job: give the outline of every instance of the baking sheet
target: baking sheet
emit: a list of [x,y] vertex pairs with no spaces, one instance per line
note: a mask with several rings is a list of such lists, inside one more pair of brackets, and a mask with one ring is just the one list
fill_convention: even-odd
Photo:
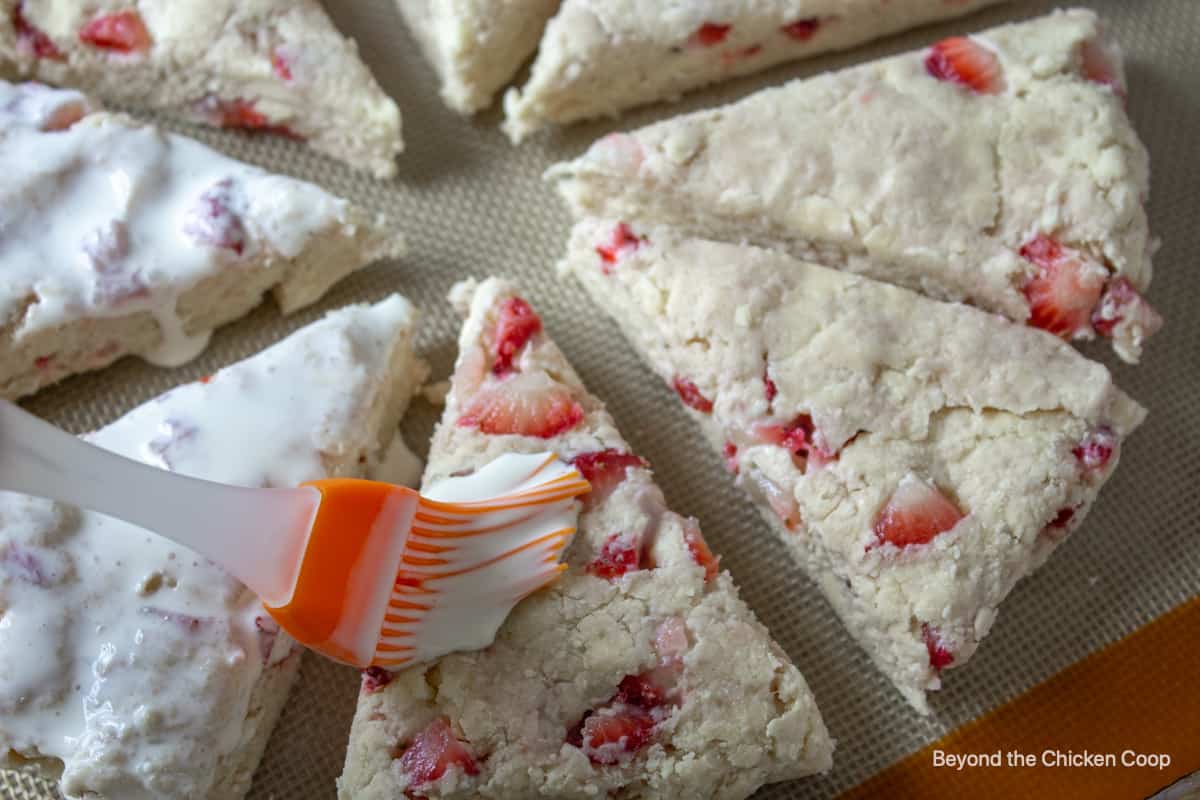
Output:
[[[1200,234],[1200,0],[1096,0],[1079,4],[1099,10],[1128,55],[1129,111],[1152,156],[1151,225],[1163,241],[1149,298],[1168,320],[1139,367],[1119,364],[1100,346],[1087,351],[1109,365],[1121,386],[1150,409],[1149,421],[1128,441],[1118,470],[1081,529],[1005,602],[995,628],[968,667],[947,673],[947,689],[933,696],[933,717],[916,716],[872,667],[740,494],[667,388],[641,364],[612,324],[589,304],[579,286],[558,280],[552,266],[564,248],[570,217],[540,177],[546,165],[579,154],[596,136],[741,97],[757,88],[921,46],[944,36],[1044,13],[1055,4],[1022,1],[843,53],[787,66],[608,122],[584,125],[513,148],[499,132],[497,111],[464,120],[441,106],[434,77],[389,0],[343,0],[326,4],[339,27],[358,41],[363,57],[403,110],[406,147],[395,182],[377,183],[288,141],[168,124],[243,159],[318,183],[395,218],[410,242],[411,253],[401,262],[380,264],[340,284],[319,306],[285,319],[269,306],[218,332],[206,354],[180,370],[160,370],[129,358],[103,372],[69,380],[25,402],[27,408],[74,432],[96,428],[168,388],[254,353],[334,307],[402,291],[424,311],[418,346],[439,379],[450,373],[459,323],[443,298],[459,277],[505,274],[517,280],[589,387],[605,400],[633,448],[650,460],[672,507],[700,518],[707,539],[739,582],[743,595],[806,675],[838,746],[830,776],[764,788],[755,798],[826,798],[859,782],[879,769],[1200,592],[1200,337],[1194,317],[1200,302],[1200,281],[1195,272]],[[341,766],[358,683],[357,672],[309,656],[256,778],[253,800],[331,798]],[[0,771],[0,799],[23,800],[56,796],[50,787],[23,776]],[[424,453],[438,410],[419,401],[403,425],[414,450]]]

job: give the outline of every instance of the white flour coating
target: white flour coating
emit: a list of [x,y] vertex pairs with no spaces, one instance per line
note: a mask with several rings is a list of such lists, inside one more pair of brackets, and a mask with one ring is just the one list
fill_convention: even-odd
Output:
[[0,229],[5,233],[0,278],[0,322],[20,321],[15,338],[89,317],[118,317],[149,310],[164,333],[160,348],[145,357],[162,365],[177,365],[194,357],[207,344],[208,330],[188,337],[175,306],[180,295],[221,271],[298,256],[313,238],[350,226],[348,204],[314,185],[271,174],[222,155],[194,141],[103,112],[92,113],[62,131],[54,128],[84,111],[87,102],[76,92],[0,82],[0,169],[6,177],[0,187]]
[[[264,700],[255,693],[265,683],[286,694],[288,682],[277,682],[271,672],[295,670],[295,645],[278,631],[251,593],[214,564],[135,526],[77,508],[0,492],[0,751],[63,762],[62,788],[69,797],[98,796],[119,800],[191,797],[227,800],[244,793],[271,721],[254,718]],[[388,429],[423,377],[408,348],[414,320],[409,302],[395,296],[374,306],[358,306],[336,312],[258,355],[202,381],[178,387],[87,437],[93,443],[143,462],[185,474],[242,485],[287,487],[331,474],[358,475],[373,462],[395,429]]]
[[[1040,235],[1051,237],[1143,291],[1150,285],[1153,249],[1145,207],[1149,189],[1149,158],[1123,107],[1124,78],[1120,55],[1091,10],[1073,10],[986,31],[972,38],[996,57],[1003,87],[997,94],[981,94],[928,74],[925,49],[760,91],[731,105],[681,116],[597,141],[584,156],[548,171],[575,214],[670,224],[702,237],[780,247],[801,258],[904,286],[940,299],[963,300],[1022,322],[1030,317],[1030,301],[1022,289],[1036,266],[1019,255],[1022,247]],[[1146,332],[1132,318],[1113,332],[1115,348],[1125,360],[1136,361]],[[1105,63],[1106,81],[1084,75],[1085,50]]]
[[[664,226],[631,226],[633,241],[607,262],[596,249],[611,241],[614,222],[586,219],[575,226],[565,264],[667,383],[685,381],[694,387],[693,411],[711,441],[867,653],[914,707],[926,711],[926,691],[940,688],[940,667],[964,665],[991,628],[998,607],[1019,579],[1036,569],[1081,521],[1117,464],[1121,441],[1144,419],[1145,411],[1115,386],[1108,371],[1049,334],[963,305],[934,301],[907,290],[799,261],[776,251],[690,238]],[[878,525],[890,500],[932,485],[963,517],[929,540],[902,547],[878,541]],[[780,440],[781,425],[803,429],[808,458],[794,454]],[[1088,442],[1103,444],[1108,452],[1089,466]]]

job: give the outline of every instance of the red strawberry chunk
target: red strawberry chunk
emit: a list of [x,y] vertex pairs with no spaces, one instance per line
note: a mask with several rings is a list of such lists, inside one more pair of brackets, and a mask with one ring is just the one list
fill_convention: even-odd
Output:
[[89,22],[80,30],[79,37],[83,42],[100,48],[126,54],[147,51],[152,43],[152,39],[139,13],[135,10],[124,10],[111,14],[97,17]]
[[719,558],[713,554],[702,535],[698,525],[695,521],[690,519],[685,522],[684,542],[694,562],[704,568],[706,581],[716,576],[719,570]]
[[738,447],[733,443],[728,441],[724,443],[723,452],[723,456],[726,467],[729,472],[736,475],[739,471],[738,454]]
[[36,357],[34,361],[34,365],[36,369],[41,370],[47,369],[51,366],[56,354],[51,354],[42,356]]
[[395,674],[379,666],[370,666],[363,670],[361,674],[361,690],[363,693],[370,694],[380,690],[392,682]]
[[239,256],[243,254],[247,243],[247,233],[238,210],[246,203],[231,179],[226,178],[219,181],[204,192],[185,218],[183,225],[183,231],[199,244],[228,250]]
[[928,73],[936,79],[955,83],[965,87],[978,94],[995,94],[1000,92],[1004,86],[999,60],[993,52],[969,38],[963,37],[951,37],[936,43],[925,58],[925,66]]
[[695,32],[692,36],[692,41],[706,47],[717,45],[724,41],[733,25],[704,22]]
[[612,268],[624,255],[637,249],[646,239],[636,236],[628,225],[623,222],[618,222],[610,233],[609,240],[596,246],[595,250],[602,260],[602,272],[606,275],[611,274]]
[[579,454],[571,462],[591,485],[591,490],[583,499],[585,508],[593,507],[608,497],[625,478],[628,468],[649,468],[648,462],[636,455],[614,449]]
[[32,53],[35,57],[59,61],[65,61],[65,57],[48,35],[30,23],[24,15],[23,2],[18,2],[15,6],[12,13],[12,24],[17,35],[18,47]]
[[754,427],[754,434],[761,441],[783,447],[796,456],[806,459],[805,471],[810,464],[816,468],[838,460],[838,453],[827,449],[817,443],[818,435],[810,415],[802,413],[786,425],[758,425]]
[[610,707],[599,710],[584,719],[580,735],[582,750],[592,763],[604,765],[616,764],[628,759],[650,741],[656,723],[649,712],[636,706],[620,703]]
[[648,710],[664,705],[668,702],[667,695],[668,689],[653,681],[648,673],[641,675],[628,675],[623,678],[618,687],[616,701]]
[[820,20],[814,17],[799,20],[784,26],[780,29],[785,35],[799,42],[805,42],[811,39],[815,34],[820,26]]
[[610,535],[604,542],[599,551],[585,569],[589,574],[612,581],[630,572],[641,569],[642,553],[641,545],[636,536],[619,532]]
[[274,73],[280,78],[286,82],[291,82],[293,79],[293,74],[289,60],[280,49],[276,48],[271,55],[271,62]]
[[912,476],[906,476],[900,483],[880,514],[874,526],[875,539],[868,549],[886,544],[890,544],[900,548],[928,543],[936,536],[955,527],[965,515],[947,497],[934,487]]
[[1100,427],[1088,433],[1080,443],[1071,451],[1084,469],[1091,471],[1099,471],[1106,468],[1117,448],[1118,442],[1115,433],[1107,427]]
[[1020,248],[1020,256],[1040,267],[1038,273],[1028,279],[1022,289],[1030,305],[1029,324],[1067,338],[1091,331],[1091,318],[1105,284],[1107,272],[1102,266],[1086,259],[1077,251],[1064,247],[1050,237],[1039,235]]
[[769,406],[772,404],[778,393],[777,386],[770,376],[768,372],[764,371],[763,378],[766,398]]
[[1089,320],[1096,332],[1105,337],[1114,337],[1122,327],[1135,326],[1140,328],[1142,336],[1149,336],[1156,332],[1163,324],[1162,318],[1136,289],[1128,279],[1122,276],[1111,281],[1100,302]]
[[568,388],[555,382],[543,373],[533,375],[519,374],[478,393],[457,423],[463,427],[476,427],[485,434],[494,435],[515,434],[549,439],[577,427],[584,417],[582,406],[574,400]]
[[513,361],[516,356],[532,337],[542,330],[542,321],[526,300],[519,297],[511,297],[501,305],[495,335],[493,373],[497,375],[503,375],[514,370]]
[[929,656],[930,665],[936,670],[941,670],[954,662],[954,655],[945,645],[938,631],[926,623],[922,623],[922,637],[925,643]]
[[677,375],[673,381],[673,387],[684,403],[688,406],[703,413],[711,413],[713,409],[712,401],[704,397],[696,385],[691,381]]
[[410,787],[421,786],[438,780],[444,776],[449,769],[457,767],[467,775],[478,775],[479,766],[465,745],[455,737],[448,720],[444,717],[438,717],[418,734],[400,756],[401,770],[408,775]]

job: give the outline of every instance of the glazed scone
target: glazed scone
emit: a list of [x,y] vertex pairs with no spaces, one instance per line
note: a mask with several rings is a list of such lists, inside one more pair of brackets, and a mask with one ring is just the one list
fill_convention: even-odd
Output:
[[339,33],[316,0],[111,0],[99,4],[85,0],[0,0],[0,73],[80,89],[112,104],[163,111],[206,124],[274,133],[304,140],[314,149],[384,179],[396,174],[395,157],[402,149],[400,113],[360,59],[354,42]]
[[805,680],[742,601],[728,573],[720,571],[695,522],[668,510],[645,462],[630,452],[601,403],[587,392],[557,347],[548,339],[535,312],[502,280],[458,284],[451,297],[466,318],[447,408],[433,439],[424,484],[474,469],[507,452],[553,451],[574,462],[594,486],[583,507],[563,578],[519,604],[490,647],[393,674],[366,671],[339,790],[342,800],[391,800],[398,797],[457,798],[745,798],[762,784],[828,770],[832,745]]
[[400,11],[441,81],[441,97],[448,107],[464,115],[489,107],[496,92],[508,82],[536,49],[546,23],[559,7],[559,0],[397,0]]
[[803,262],[776,251],[690,238],[665,227],[621,226],[627,245],[611,251],[614,222],[584,219],[575,226],[565,264],[665,380],[670,382],[783,540],[875,663],[915,708],[925,711],[927,691],[940,688],[940,671],[966,663],[991,627],[999,605],[1020,578],[1033,571],[1083,518],[1116,464],[1121,441],[1143,420],[1145,411],[1113,385],[1110,373],[1053,336],[968,306],[931,300],[908,290]]
[[[252,594],[213,563],[147,531],[109,517],[17,494],[0,493],[0,765],[36,766],[58,778],[66,797],[120,800],[199,798],[226,800],[243,797],[300,663],[300,648],[275,625]],[[353,306],[333,313],[261,353],[201,381],[176,388],[85,438],[122,455],[187,475],[253,487],[290,487],[325,476],[357,476],[372,468],[397,438],[397,422],[426,374],[411,350],[415,311],[398,294],[372,306]]]
[[315,301],[340,278],[378,258],[400,255],[404,244],[383,218],[371,215],[309,183],[279,176],[228,158],[192,140],[96,108],[81,93],[38,85],[0,83],[0,230],[4,230],[4,247],[0,249],[0,397],[18,398],[74,373],[100,368],[125,355],[134,353],[157,363],[177,366],[202,351],[213,328],[246,314],[270,291],[285,314]]
[[565,0],[547,27],[528,82],[521,90],[511,89],[505,97],[505,130],[514,143],[549,125],[608,115],[651,102],[678,98],[683,92],[780,63],[845,48],[935,20],[961,15],[1002,0],[760,0],[751,4],[740,0],[705,0],[664,6],[632,0]]
[[1124,110],[1120,53],[1103,40],[1099,22],[1091,11],[1074,10],[939,43],[932,48],[769,89],[729,106],[684,116],[598,141],[583,157],[549,171],[577,217],[593,215],[671,224],[707,238],[784,247],[793,255],[914,289],[940,299],[962,300],[1071,338],[1110,335],[1121,358],[1136,362],[1144,340],[1161,322],[1140,295],[1150,284],[1153,243],[1147,225],[1148,157]]

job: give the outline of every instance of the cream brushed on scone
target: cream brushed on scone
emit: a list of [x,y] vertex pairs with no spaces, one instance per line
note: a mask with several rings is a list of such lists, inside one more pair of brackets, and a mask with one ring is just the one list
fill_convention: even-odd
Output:
[[[244,796],[300,662],[299,646],[278,630],[253,594],[210,561],[137,527],[77,508],[0,492],[0,760],[29,759],[46,774],[57,778],[66,797],[117,800],[197,798],[228,800]],[[86,437],[92,443],[146,463],[188,475],[254,487],[289,487],[324,476],[358,476],[374,467],[396,437],[396,424],[426,375],[410,346],[416,317],[408,301],[396,295],[371,306],[354,306],[336,311],[259,354],[201,381],[175,388]]]
[[744,603],[706,544],[696,521],[669,511],[645,461],[631,452],[599,400],[589,394],[562,354],[541,328],[541,320],[508,282],[459,283],[451,297],[466,319],[446,410],[432,444],[425,484],[477,469],[502,452],[552,449],[573,462],[591,483],[561,580],[520,603],[485,651],[450,655],[429,666],[397,673],[365,673],[339,792],[342,800],[390,800],[406,793],[433,798],[679,798],[745,798],[763,784],[829,770],[833,746],[803,677]]
[[1107,335],[1122,358],[1133,362],[1161,320],[1140,295],[1149,287],[1154,241],[1148,227],[1149,158],[1124,109],[1124,76],[1118,49],[1104,38],[1101,23],[1091,10],[1073,10],[947,40],[923,50],[764,90],[729,106],[682,116],[598,141],[584,156],[549,171],[576,216],[593,215],[671,224],[708,238],[781,247],[801,258],[904,286],[941,299],[961,300],[1073,339]]
[[396,173],[395,158],[402,150],[400,111],[393,100],[385,94],[359,56],[356,44],[338,32],[317,0],[140,0],[135,4],[99,4],[85,0],[0,0],[0,76],[17,76],[84,90],[114,105],[162,111],[204,124],[271,133],[304,140],[311,148],[383,179]]
[[575,226],[565,264],[664,380],[671,384],[747,492],[875,664],[917,710],[927,711],[926,692],[940,688],[943,670],[965,665],[994,623],[998,607],[1020,578],[1032,573],[1082,520],[1115,467],[1123,440],[1142,422],[1146,411],[1116,387],[1108,371],[1049,334],[967,306],[933,300],[904,289],[800,261],[779,252],[688,237],[668,228],[586,218]]

